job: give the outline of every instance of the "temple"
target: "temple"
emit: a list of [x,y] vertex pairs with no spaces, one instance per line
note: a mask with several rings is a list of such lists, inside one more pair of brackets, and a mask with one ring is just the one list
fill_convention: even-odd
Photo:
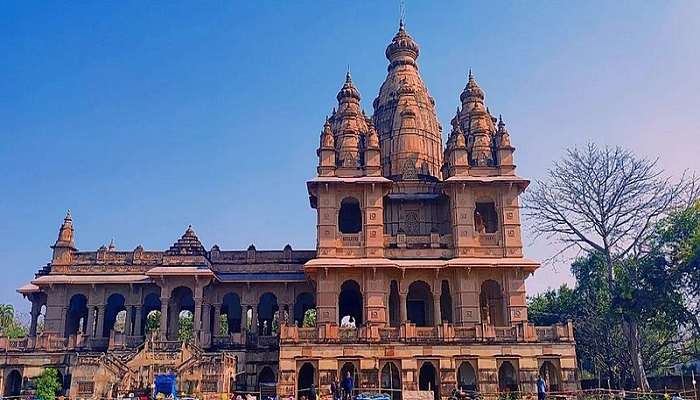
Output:
[[511,137],[502,118],[494,116],[485,105],[485,95],[471,72],[459,97],[461,104],[451,122],[445,145],[432,98],[419,73],[417,61],[420,50],[402,23],[387,48],[388,73],[373,104],[372,117],[363,112],[360,92],[348,72],[337,96],[337,105],[321,127],[316,176],[307,182],[311,208],[317,210],[317,247],[313,250],[294,250],[289,245],[278,251],[222,250],[215,244],[207,251],[190,225],[167,251],[149,251],[140,246],[128,251],[118,250],[113,242],[94,251],[78,251],[71,213],[62,222],[51,260],[19,292],[31,302],[30,336],[20,339],[0,338],[6,357],[0,362],[2,386],[5,397],[29,393],[43,367],[52,366],[59,370],[66,395],[81,398],[111,397],[148,389],[158,373],[175,373],[180,391],[203,396],[237,392],[302,396],[314,383],[324,395],[333,377],[352,374],[358,391],[383,392],[398,400],[409,391],[431,391],[436,399],[447,398],[454,387],[486,393],[534,390],[538,374],[546,378],[552,391],[577,389],[578,379],[572,323],[534,327],[527,319],[525,280],[540,264],[523,256],[518,198],[530,182],[516,174]]

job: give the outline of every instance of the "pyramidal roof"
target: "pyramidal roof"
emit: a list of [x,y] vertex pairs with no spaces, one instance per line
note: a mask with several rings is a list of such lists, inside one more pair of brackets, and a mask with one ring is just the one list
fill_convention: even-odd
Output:
[[206,251],[204,247],[201,243],[190,224],[185,232],[166,252],[167,255],[185,255],[206,256]]

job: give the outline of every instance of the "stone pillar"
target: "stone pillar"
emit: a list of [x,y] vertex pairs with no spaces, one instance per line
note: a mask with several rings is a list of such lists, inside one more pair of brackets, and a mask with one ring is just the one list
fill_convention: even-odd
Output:
[[195,306],[194,304],[193,327],[193,336],[195,344],[199,344],[201,339],[202,321],[201,322],[202,316],[202,297],[198,297],[194,299]]
[[96,327],[95,312],[96,306],[94,305],[88,305],[88,313],[87,324],[88,330],[86,333],[89,337],[93,337],[96,336],[96,331],[97,333]]
[[403,323],[408,322],[407,309],[407,293],[403,293],[401,292],[399,293],[400,305],[400,323]]
[[37,330],[38,318],[40,314],[40,309],[41,305],[37,302],[33,301],[30,316],[31,314],[31,320],[29,332],[29,336],[31,337],[35,337],[37,333]]
[[251,305],[252,312],[251,325],[251,333],[255,334],[258,333],[258,317],[257,308],[258,308],[257,304],[253,304],[255,305]]
[[177,309],[175,301],[171,300],[168,305],[169,309],[168,322],[168,334],[167,336],[168,340],[177,340],[179,324],[179,315],[180,311]]
[[104,330],[104,319],[105,309],[106,309],[105,305],[98,305],[97,308],[97,313],[98,313],[97,317],[96,330],[95,329],[96,335],[94,335],[98,338],[102,338],[104,335],[103,328]]
[[441,311],[440,295],[439,294],[435,295],[436,294],[433,295],[434,299],[434,313],[433,311],[434,326],[438,326],[441,325],[442,320]]
[[[220,334],[220,324],[221,308],[221,304],[213,304],[214,310],[213,332],[211,332],[212,336],[219,336]],[[244,314],[243,316],[242,314],[243,320],[243,324],[245,324],[245,320],[246,314]]]
[[207,303],[204,303],[202,313],[202,326],[201,341],[201,345],[206,348],[210,346],[212,334],[211,329],[212,329],[211,322],[211,305]]
[[170,299],[167,297],[161,297],[160,302],[161,300],[161,311],[159,331],[160,331],[160,340],[167,340],[168,316],[169,307],[169,303]]
[[132,331],[132,316],[134,312],[133,307],[134,306],[128,305],[126,306],[125,307],[126,313],[125,318],[124,333],[126,336],[130,336]]
[[143,308],[140,304],[135,307],[135,315],[134,324],[133,335],[136,336],[141,336],[142,324],[143,316],[142,314]]

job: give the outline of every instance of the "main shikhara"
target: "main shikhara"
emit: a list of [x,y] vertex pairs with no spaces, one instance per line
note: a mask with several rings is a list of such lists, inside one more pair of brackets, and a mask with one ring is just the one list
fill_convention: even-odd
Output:
[[[372,117],[361,110],[360,93],[348,72],[337,98],[338,103],[321,128],[317,175],[307,183],[311,206],[318,211],[316,250],[259,251],[252,245],[244,251],[221,250],[216,244],[207,251],[191,227],[166,251],[146,251],[140,246],[132,251],[119,251],[112,245],[88,252],[76,249],[72,216],[64,218],[50,263],[38,271],[32,281],[18,290],[32,303],[30,337],[18,340],[0,339],[7,353],[1,364],[4,395],[16,395],[32,389],[32,380],[47,366],[55,366],[63,376],[65,393],[73,397],[110,397],[150,387],[156,373],[175,372],[180,390],[203,395],[239,391],[276,391],[280,396],[301,395],[314,383],[325,394],[332,379],[350,370],[359,390],[388,392],[396,400],[406,391],[431,390],[444,399],[455,386],[484,392],[533,391],[538,374],[545,376],[552,391],[577,388],[576,360],[571,323],[538,328],[528,322],[524,281],[540,264],[523,257],[518,197],[529,183],[516,175],[511,138],[503,120],[494,116],[484,104],[484,94],[470,71],[445,147],[433,100],[418,71],[419,47],[402,24],[386,50],[388,73],[373,104]],[[180,342],[178,336],[181,312],[192,312],[192,340]],[[43,317],[43,332],[37,335],[37,322]],[[147,325],[155,319],[157,326],[151,333]]]

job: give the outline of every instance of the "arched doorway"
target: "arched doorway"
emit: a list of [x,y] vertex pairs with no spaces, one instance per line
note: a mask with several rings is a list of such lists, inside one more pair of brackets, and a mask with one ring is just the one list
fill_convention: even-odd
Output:
[[441,284],[440,307],[440,311],[441,317],[443,322],[453,323],[452,308],[452,299],[448,280],[443,280]]
[[407,298],[407,308],[408,320],[418,326],[433,326],[433,296],[429,285],[423,281],[414,281],[409,287]]
[[23,378],[19,371],[13,369],[8,375],[5,382],[4,394],[6,397],[11,396],[18,396],[21,394],[22,386],[22,382]]
[[488,325],[497,326],[504,326],[506,322],[506,310],[504,298],[502,290],[498,282],[491,280],[487,280],[482,283],[480,295],[481,320]]
[[400,371],[393,362],[387,362],[382,369],[380,378],[381,392],[384,393],[389,394],[392,400],[401,400],[401,392],[402,388]]
[[194,330],[194,302],[192,290],[189,287],[181,286],[174,289],[171,296],[172,302],[172,307],[168,314],[169,320],[170,318],[168,333],[170,340],[188,341],[193,338]]
[[398,285],[396,280],[392,280],[390,284],[389,305],[389,322],[391,327],[397,327],[401,325],[399,308],[400,306],[400,299],[398,291]]
[[261,386],[272,386],[276,385],[277,380],[276,379],[274,371],[269,366],[265,366],[260,372],[258,376],[258,384]]
[[362,214],[359,201],[355,198],[351,197],[346,197],[341,202],[338,218],[338,226],[341,233],[349,234],[358,233],[362,230]]
[[519,388],[516,370],[510,361],[503,361],[500,366],[498,370],[498,375],[499,391],[504,392],[517,392]]
[[314,367],[310,362],[305,362],[299,370],[297,380],[297,399],[302,399],[300,398],[305,395],[308,400],[309,395],[309,391],[312,385],[315,384],[316,378],[316,371]]
[[313,294],[308,292],[304,292],[297,295],[294,306],[293,310],[293,314],[294,322],[296,326],[303,326],[304,318],[307,311],[316,307],[314,298]]
[[140,335],[148,334],[157,331],[160,325],[160,316],[161,304],[159,295],[155,293],[150,293],[145,297],[141,317],[141,330]]
[[72,335],[86,333],[87,331],[87,315],[88,317],[87,299],[85,295],[81,294],[76,294],[71,297],[66,315],[65,330],[65,337],[68,337]]
[[434,396],[435,400],[440,400],[439,385],[437,372],[433,364],[429,361],[425,361],[422,365],[419,371],[419,390],[424,391],[433,391]]
[[279,309],[276,296],[272,293],[267,292],[261,296],[258,306],[258,333],[262,336],[269,336],[278,332],[279,314]]
[[559,369],[549,360],[543,361],[539,371],[539,375],[543,378],[547,385],[549,392],[556,392],[560,390],[560,382]]
[[358,327],[363,323],[363,302],[362,293],[359,284],[353,280],[346,280],[341,286],[338,303],[339,319],[339,323],[342,327],[343,317],[350,317],[351,321],[354,321],[355,326]]
[[463,391],[471,392],[475,392],[478,390],[476,373],[472,365],[469,361],[463,361],[459,367],[457,375],[458,387]]
[[339,373],[340,382],[342,383],[345,378],[349,375],[354,383],[353,392],[357,392],[359,383],[360,382],[359,378],[358,367],[352,362],[345,362],[342,366]]
[[116,293],[108,297],[105,309],[103,332],[103,337],[110,337],[110,334],[113,329],[123,334],[126,323],[126,314],[125,299],[123,295]]
[[[216,330],[215,334],[225,334],[240,333],[241,330],[242,311],[239,294],[232,292],[226,294],[223,298],[221,309],[221,315],[222,317],[220,321],[214,321],[215,326],[220,328]],[[222,328],[220,324],[223,324],[225,319],[226,326]]]

